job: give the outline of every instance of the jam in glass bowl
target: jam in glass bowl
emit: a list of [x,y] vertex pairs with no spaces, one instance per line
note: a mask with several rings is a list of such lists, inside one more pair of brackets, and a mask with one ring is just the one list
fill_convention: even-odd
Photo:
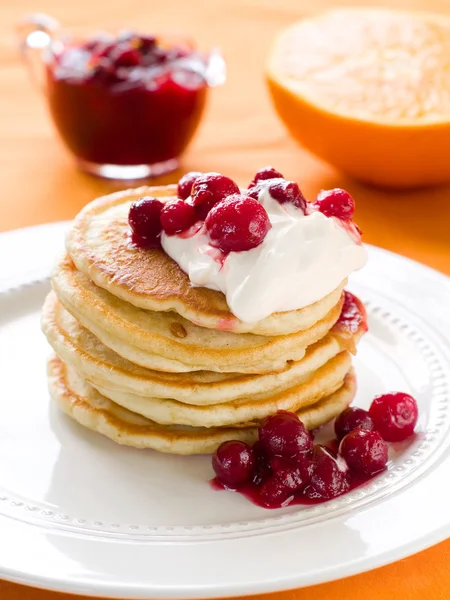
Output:
[[56,21],[44,15],[33,15],[25,20],[19,28],[22,52],[32,71],[41,81],[54,123],[61,137],[82,169],[96,175],[117,179],[133,179],[156,176],[176,169],[179,165],[179,159],[191,140],[201,120],[209,88],[219,85],[225,81],[225,64],[217,49],[205,55],[188,42],[125,31],[115,34],[101,34],[80,40],[66,34]]

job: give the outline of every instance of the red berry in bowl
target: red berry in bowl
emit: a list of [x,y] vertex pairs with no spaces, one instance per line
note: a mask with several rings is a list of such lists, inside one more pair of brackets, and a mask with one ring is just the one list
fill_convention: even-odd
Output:
[[310,484],[305,488],[304,492],[307,498],[321,500],[330,499],[340,495],[348,491],[350,487],[350,474],[348,466],[343,458],[337,455],[331,450],[324,446],[318,445],[314,447],[312,474]]
[[269,456],[281,456],[286,458],[301,457],[310,453],[313,447],[313,443],[310,434],[304,425],[298,418],[296,414],[286,411],[278,411],[277,413],[264,419],[261,424],[259,430],[259,440]]
[[256,247],[262,243],[271,226],[267,212],[259,202],[247,196],[237,194],[233,194],[213,206],[206,218],[205,225],[212,244],[217,247],[225,253],[233,251],[237,252],[249,250]]
[[199,172],[192,171],[187,173],[181,177],[178,183],[178,197],[184,200],[188,198],[191,194],[192,187],[197,178],[203,174]]
[[329,190],[322,190],[318,195],[314,205],[317,209],[319,211],[328,217],[336,217],[343,220],[351,220],[354,214],[355,206],[354,200],[348,192],[340,188],[336,188]]
[[112,54],[116,49],[116,42],[104,42],[98,43],[98,46],[94,49],[96,50],[95,54],[94,59],[105,58],[110,58]]
[[267,166],[259,170],[258,170],[253,179],[248,186],[249,188],[255,185],[259,181],[271,179],[276,178],[282,178],[283,180],[283,175],[272,166]]
[[131,47],[120,48],[120,45],[109,57],[113,60],[115,68],[124,67],[133,67],[139,65],[141,60],[141,56],[139,52],[135,49]]
[[157,41],[156,37],[152,36],[146,36],[142,35],[140,36],[139,37],[139,48],[142,53],[147,53],[154,49],[156,45]]
[[251,481],[254,475],[256,464],[253,449],[245,443],[240,441],[228,441],[221,444],[212,457],[212,465],[219,482],[230,488],[236,488]]
[[358,475],[366,475],[371,476],[385,469],[388,459],[388,446],[377,431],[369,431],[358,428],[345,435],[340,444],[339,452],[346,461],[350,469]]
[[193,183],[191,192],[192,204],[197,208],[205,206],[210,210],[215,204],[233,194],[240,194],[239,186],[231,179],[218,173],[210,172],[197,177]]
[[190,204],[180,199],[165,204],[165,205],[161,212],[161,222],[162,228],[167,235],[174,235],[190,228],[197,221],[197,215],[194,207]]
[[348,407],[337,417],[334,426],[337,439],[340,440],[356,428],[360,428],[369,431],[375,430],[374,424],[369,414],[366,410],[356,407]]
[[128,221],[133,233],[139,238],[155,238],[161,233],[161,226],[160,217],[164,204],[156,198],[146,196],[132,203],[128,215]]
[[376,429],[385,441],[392,442],[397,442],[405,440],[413,434],[418,418],[418,407],[414,398],[408,394],[400,392],[394,392],[385,394],[375,397],[369,409],[369,414],[373,421]]

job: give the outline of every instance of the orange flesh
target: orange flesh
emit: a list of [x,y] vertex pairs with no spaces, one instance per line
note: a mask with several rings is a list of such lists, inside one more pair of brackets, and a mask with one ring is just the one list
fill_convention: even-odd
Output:
[[425,16],[382,10],[343,9],[335,11],[314,19],[308,19],[291,28],[280,38],[269,68],[271,73],[294,92],[330,111],[355,118],[380,120],[389,123],[415,122],[428,123],[439,121],[450,116],[450,22],[443,17]]
[[450,19],[438,15],[392,11],[386,9],[342,8],[299,22],[283,32],[276,42],[268,62],[267,81],[276,110],[293,136],[305,147],[318,156],[353,177],[375,185],[397,188],[410,188],[434,185],[450,181],[448,158],[450,154]]

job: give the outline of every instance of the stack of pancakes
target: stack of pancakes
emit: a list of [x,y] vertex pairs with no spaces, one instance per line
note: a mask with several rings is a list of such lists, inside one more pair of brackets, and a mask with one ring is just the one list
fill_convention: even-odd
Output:
[[231,313],[222,293],[191,285],[187,276],[162,249],[139,249],[131,243],[127,218],[131,202],[145,195],[170,199],[177,194],[175,186],[127,190],[101,198],[88,205],[76,218],[67,236],[66,253],[57,264],[52,276],[53,289],[45,303],[42,319],[43,330],[55,352],[48,365],[49,388],[53,398],[67,414],[86,427],[97,431],[122,444],[180,454],[212,453],[225,439],[240,439],[251,443],[256,439],[258,422],[280,409],[296,411],[308,429],[316,428],[333,418],[352,401],[356,387],[350,358],[362,331],[346,331],[337,323],[342,309],[344,281],[340,287],[317,302],[299,310],[273,314],[259,322],[243,323]]

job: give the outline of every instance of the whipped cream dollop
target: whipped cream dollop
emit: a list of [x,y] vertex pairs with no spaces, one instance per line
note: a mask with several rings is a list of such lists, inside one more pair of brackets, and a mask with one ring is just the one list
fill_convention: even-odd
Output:
[[223,292],[231,312],[242,321],[250,323],[261,320],[276,312],[282,312],[300,309],[321,299],[333,291],[354,271],[363,267],[367,260],[367,252],[359,240],[359,236],[352,223],[345,224],[335,217],[328,217],[309,206],[307,215],[291,204],[281,204],[272,198],[267,188],[262,188],[258,199],[267,211],[272,226],[262,243],[254,249],[224,255],[216,248],[211,245],[204,226],[194,226],[190,231],[175,235],[162,234],[162,245],[165,251],[189,277],[192,284]]

